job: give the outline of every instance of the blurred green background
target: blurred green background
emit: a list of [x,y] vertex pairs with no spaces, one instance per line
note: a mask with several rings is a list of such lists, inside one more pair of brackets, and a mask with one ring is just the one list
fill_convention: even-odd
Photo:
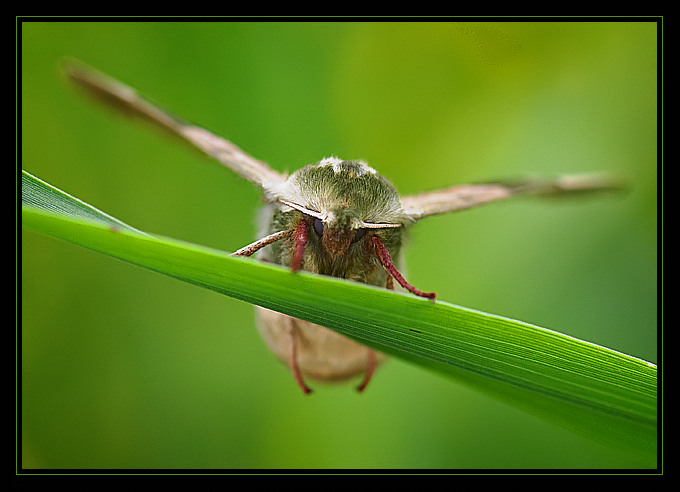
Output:
[[[406,257],[409,281],[447,301],[529,322],[657,362],[657,25],[652,22],[449,23],[29,22],[21,25],[21,146],[22,168],[140,229],[231,251],[254,240],[259,193],[252,185],[152,129],[98,107],[66,84],[57,69],[64,57],[75,57],[127,83],[173,112],[226,137],[278,170],[292,170],[330,155],[368,161],[405,194],[466,182],[518,176],[609,170],[624,174],[631,184],[627,193],[565,202],[518,200],[426,220],[413,228]],[[365,393],[358,396],[352,385],[328,386],[316,383],[313,396],[304,397],[287,371],[267,350],[256,331],[252,306],[47,237],[24,231],[21,238],[21,423],[22,465],[27,468],[618,468],[655,466],[633,452],[609,447],[489,397],[482,392],[393,358],[379,371]]]

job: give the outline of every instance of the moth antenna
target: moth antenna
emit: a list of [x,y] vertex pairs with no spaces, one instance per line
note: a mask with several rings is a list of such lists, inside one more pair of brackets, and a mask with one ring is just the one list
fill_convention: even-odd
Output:
[[289,236],[293,233],[289,230],[285,230],[274,233],[256,241],[242,248],[231,254],[231,256],[244,256],[249,257],[260,249],[279,240]]
[[436,293],[427,293],[418,289],[406,281],[396,268],[394,265],[387,249],[377,236],[372,236],[372,242],[379,260],[388,273],[405,289],[417,296],[428,298],[434,300],[436,296]]
[[294,248],[294,256],[291,265],[291,270],[295,272],[299,271],[302,264],[304,249],[308,239],[308,235],[307,224],[305,220],[301,220],[295,229],[293,234]]

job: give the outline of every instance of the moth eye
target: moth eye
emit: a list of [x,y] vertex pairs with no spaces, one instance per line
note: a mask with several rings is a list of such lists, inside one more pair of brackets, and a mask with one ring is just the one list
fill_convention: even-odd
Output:
[[366,232],[366,230],[365,228],[361,228],[356,230],[354,236],[352,240],[352,243],[356,242],[363,238]]
[[314,221],[313,226],[314,230],[319,237],[323,236],[324,226],[322,220],[318,218],[315,218]]

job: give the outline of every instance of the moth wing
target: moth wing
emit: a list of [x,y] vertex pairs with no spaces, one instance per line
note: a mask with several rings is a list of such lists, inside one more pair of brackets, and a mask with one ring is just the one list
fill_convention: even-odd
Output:
[[620,189],[623,184],[613,176],[598,174],[580,174],[578,175],[564,175],[551,180],[539,179],[527,179],[502,182],[461,185],[431,192],[405,196],[401,198],[403,208],[412,219],[417,220],[425,217],[459,211],[515,196],[528,195],[556,196],[581,194],[586,193]]
[[184,121],[168,113],[141,96],[132,88],[91,68],[75,62],[69,62],[64,69],[67,76],[98,99],[130,115],[139,117],[183,139],[229,168],[240,176],[266,190],[285,181],[287,176],[272,169],[266,164],[252,157],[231,142],[204,129]]

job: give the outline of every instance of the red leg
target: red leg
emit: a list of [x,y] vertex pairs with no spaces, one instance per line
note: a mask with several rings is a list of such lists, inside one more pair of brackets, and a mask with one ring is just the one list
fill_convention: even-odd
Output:
[[295,334],[292,326],[289,332],[290,337],[291,347],[288,364],[289,364],[289,368],[295,380],[305,394],[311,393],[312,391],[304,382],[302,375],[297,364],[296,357],[296,343]]
[[420,290],[409,284],[399,272],[393,264],[387,248],[383,244],[377,236],[372,236],[372,242],[377,255],[382,265],[387,271],[402,287],[415,295],[428,298],[434,300],[436,296],[436,293],[427,293]]
[[371,349],[368,349],[368,365],[364,379],[362,383],[356,388],[358,392],[363,392],[371,379],[375,371],[377,365],[376,356],[375,352]]
[[295,230],[293,235],[294,247],[294,256],[291,265],[292,271],[296,272],[301,268],[304,250],[305,245],[307,241],[307,224],[305,220],[301,220]]

